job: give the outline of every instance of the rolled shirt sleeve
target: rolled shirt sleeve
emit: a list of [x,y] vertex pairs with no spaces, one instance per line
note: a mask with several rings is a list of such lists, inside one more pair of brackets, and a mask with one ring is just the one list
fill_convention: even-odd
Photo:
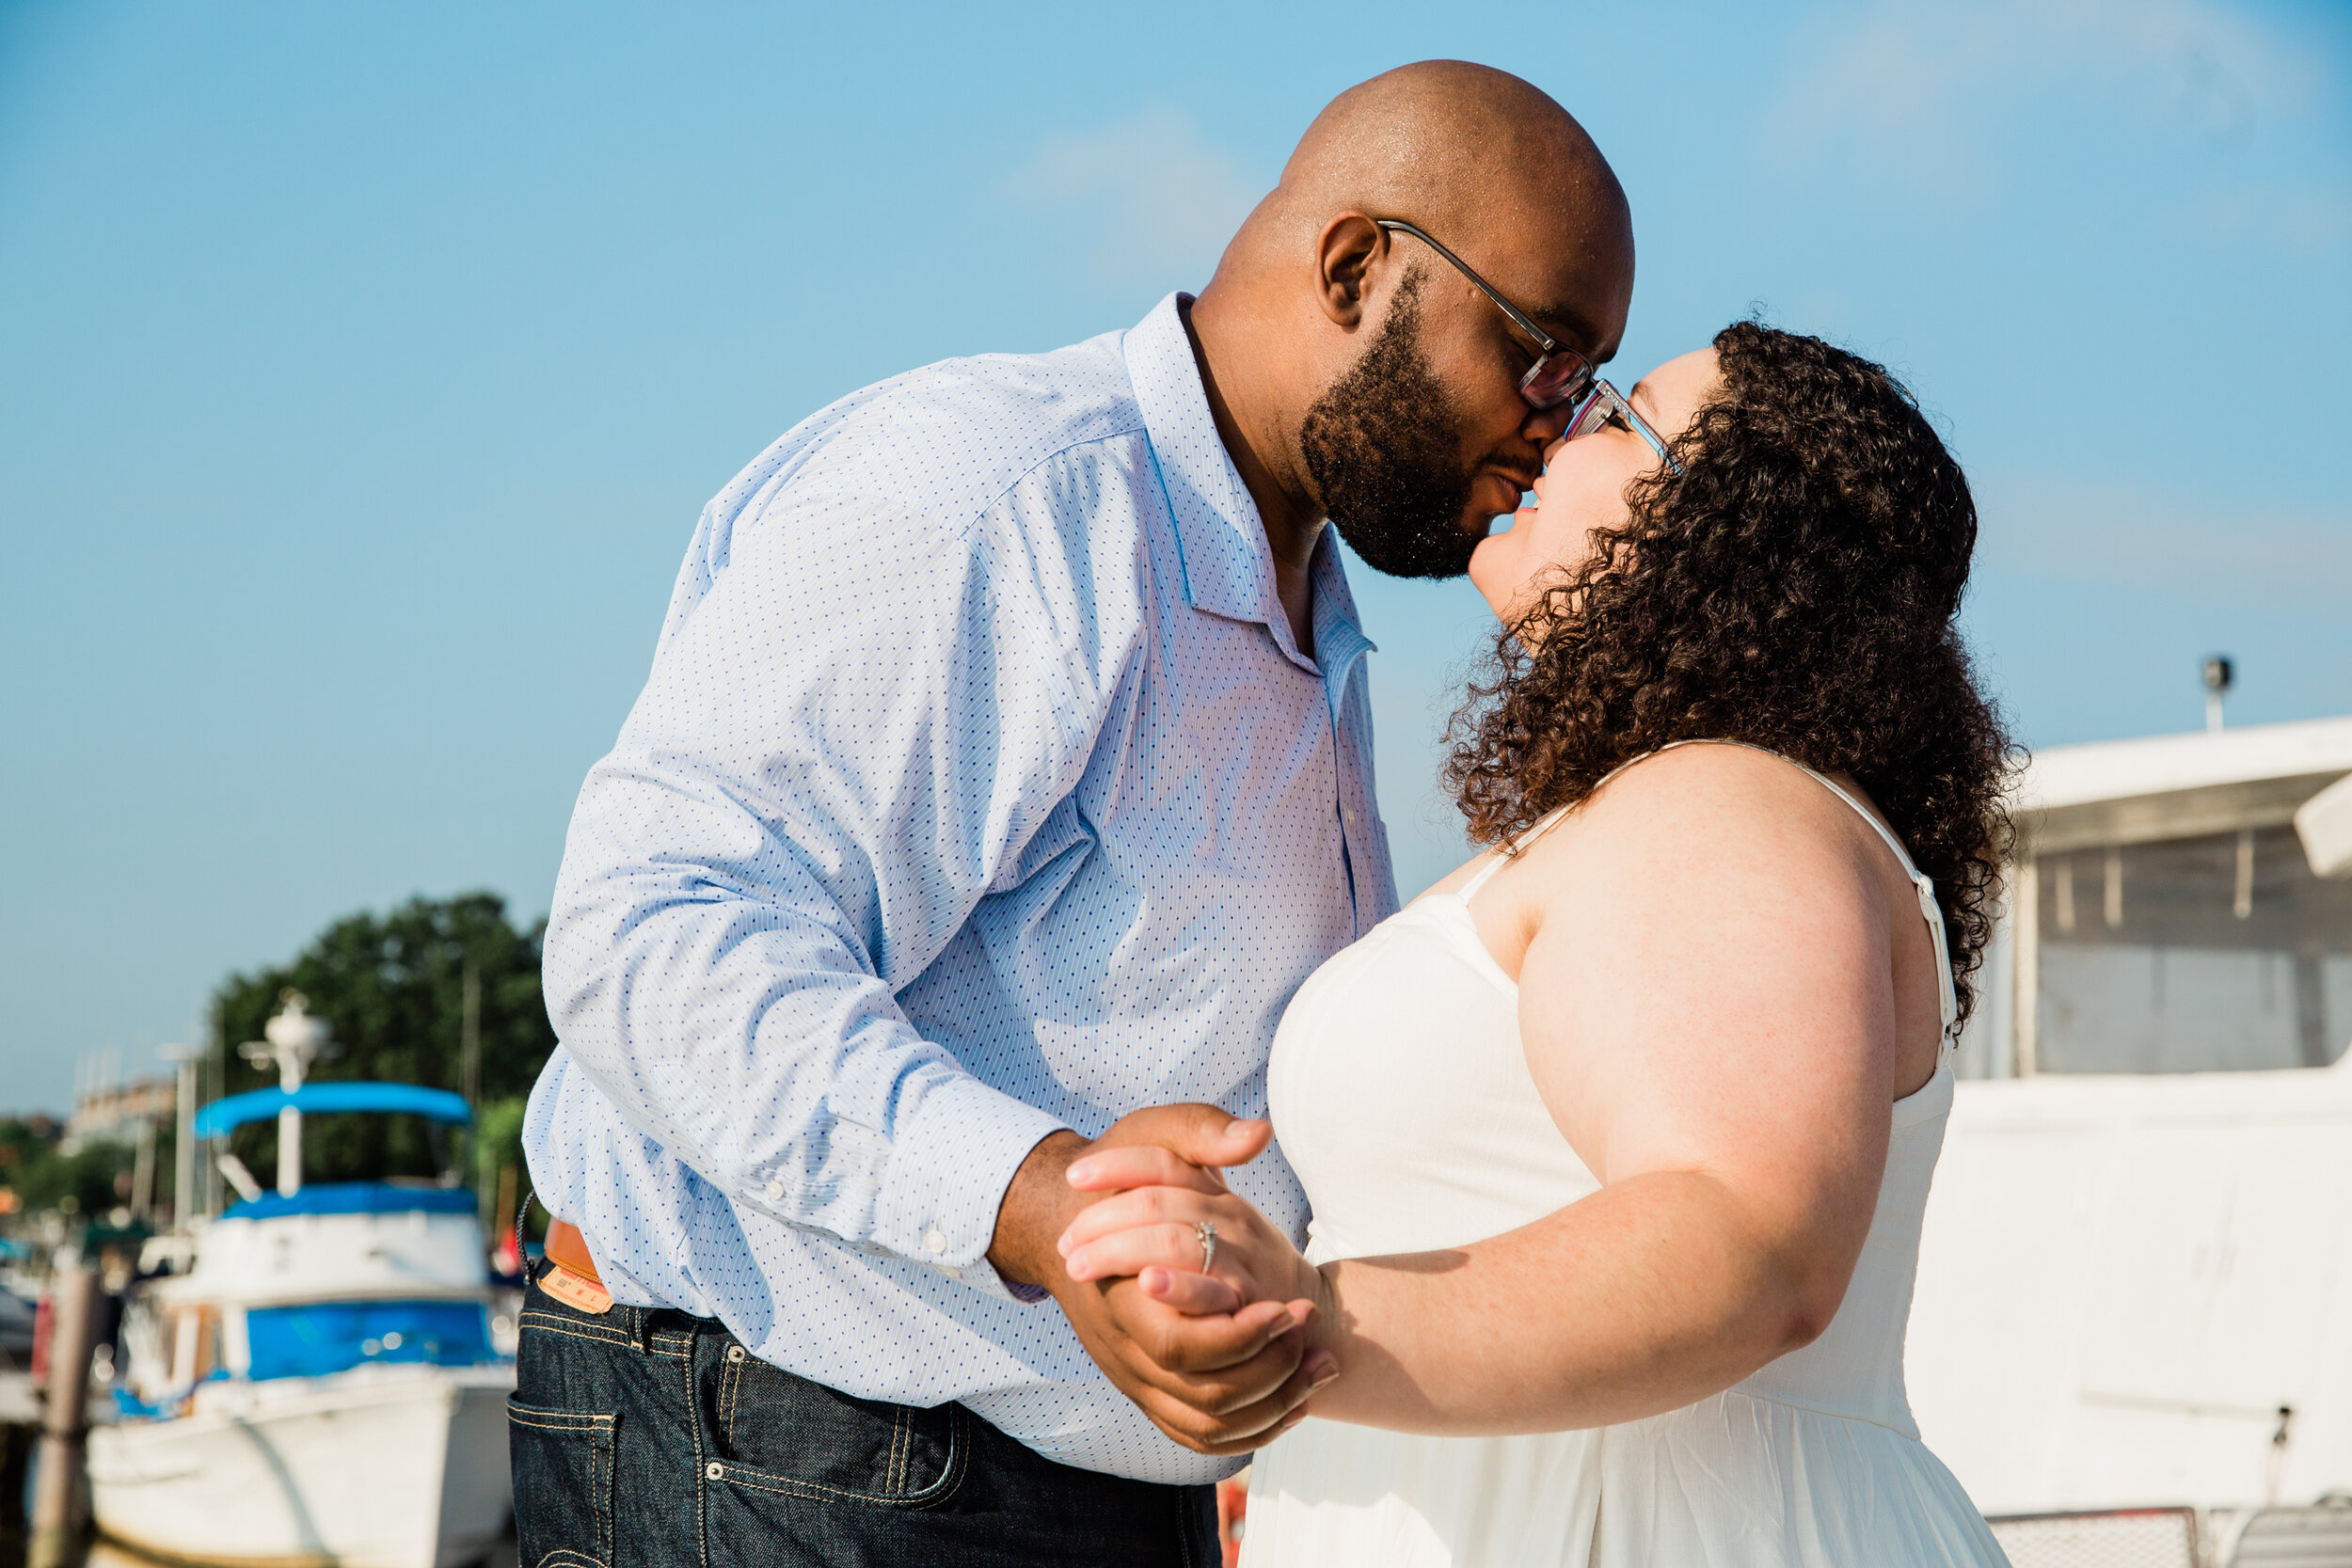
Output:
[[934,1265],[980,1289],[1005,1290],[985,1261],[1002,1196],[1027,1152],[1064,1122],[980,1081],[908,1022],[895,994],[936,958],[982,898],[1017,879],[1021,851],[1083,774],[1104,707],[1100,672],[1120,653],[1095,646],[1081,547],[1042,562],[1024,535],[1038,521],[1018,485],[976,518],[934,520],[875,498],[794,485],[736,514],[706,513],[691,557],[708,565],[682,581],[647,684],[612,752],[592,769],[574,813],[546,941],[547,1002],[568,1057],[627,1121],[742,1206],[853,1248]]

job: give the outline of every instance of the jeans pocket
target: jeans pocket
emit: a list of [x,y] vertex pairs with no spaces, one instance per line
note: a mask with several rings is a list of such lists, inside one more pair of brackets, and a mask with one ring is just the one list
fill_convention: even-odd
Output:
[[507,1400],[519,1564],[524,1568],[607,1568],[612,1561],[615,1415],[556,1410],[527,1404],[511,1396]]
[[960,1481],[970,1441],[957,1405],[924,1408],[855,1398],[771,1366],[730,1341],[720,1357],[704,1412],[708,1433],[706,1480],[788,1493],[807,1498],[927,1507],[945,1499]]

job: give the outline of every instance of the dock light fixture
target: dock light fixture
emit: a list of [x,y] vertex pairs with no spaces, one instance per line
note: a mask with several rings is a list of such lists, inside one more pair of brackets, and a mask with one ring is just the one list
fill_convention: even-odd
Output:
[[2202,677],[2207,693],[2205,701],[2206,728],[2209,733],[2219,733],[2223,727],[2223,705],[2226,695],[2233,687],[2234,675],[2233,660],[2225,654],[2205,657],[2202,667]]

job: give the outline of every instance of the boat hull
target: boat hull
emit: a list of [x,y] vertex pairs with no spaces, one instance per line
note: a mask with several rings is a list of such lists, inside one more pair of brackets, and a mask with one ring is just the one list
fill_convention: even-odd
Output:
[[183,1561],[247,1568],[455,1568],[484,1557],[508,1528],[511,1504],[504,1402],[513,1386],[510,1369],[409,1367],[202,1388],[189,1415],[164,1420],[125,1422],[90,1433],[89,1473],[93,1515],[101,1533],[142,1552]]

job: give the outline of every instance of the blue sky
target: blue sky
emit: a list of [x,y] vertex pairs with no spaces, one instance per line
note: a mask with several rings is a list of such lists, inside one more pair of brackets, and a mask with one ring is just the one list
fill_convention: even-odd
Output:
[[[545,910],[576,784],[613,734],[643,677],[676,562],[700,505],[771,437],[834,397],[914,363],[984,349],[1042,349],[1131,323],[1169,289],[1196,285],[1317,107],[1347,84],[1410,58],[1460,55],[1520,71],[1578,113],[1617,166],[1634,204],[1641,273],[1620,370],[1629,378],[1752,309],[1883,358],[1912,381],[1973,475],[1986,519],[1968,622],[1988,675],[2026,741],[2044,745],[2195,727],[2198,658],[2226,649],[2243,674],[2233,721],[2352,712],[2352,486],[2344,459],[2352,333],[2352,8],[2165,0],[1603,7],[1067,7],[168,6],[0,2],[0,1108],[64,1105],[77,1055],[115,1047],[135,1069],[193,1027],[206,991],[229,970],[280,959],[340,913],[487,885],[527,918]],[[1356,571],[1375,657],[1382,793],[1408,894],[1456,859],[1460,839],[1434,795],[1435,733],[1485,620],[1465,586],[1388,583]]]

